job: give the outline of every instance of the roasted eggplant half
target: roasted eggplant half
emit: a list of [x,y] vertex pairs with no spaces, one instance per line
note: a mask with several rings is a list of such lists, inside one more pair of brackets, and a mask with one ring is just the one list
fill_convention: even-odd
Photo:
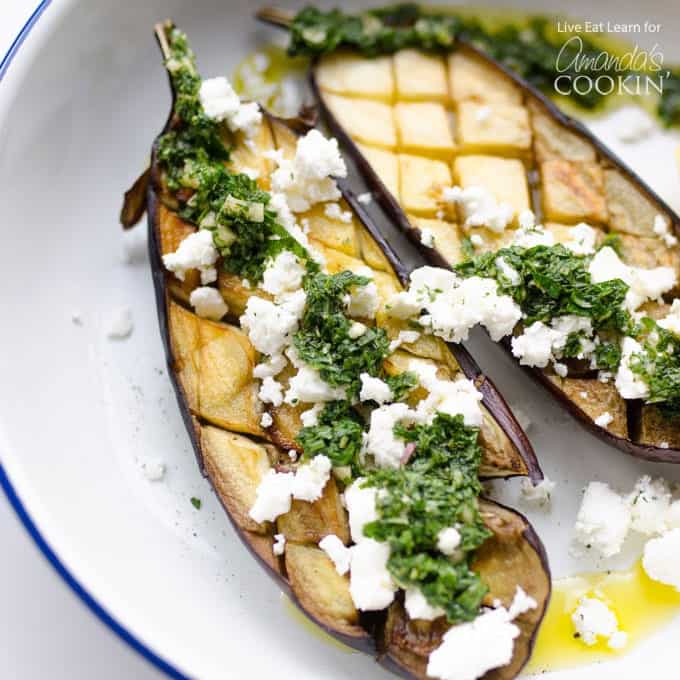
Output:
[[[671,307],[679,291],[680,249],[677,244],[680,219],[659,196],[582,125],[558,109],[553,101],[460,36],[449,50],[424,51],[411,47],[367,57],[340,47],[313,60],[310,75],[311,89],[328,125],[361,170],[375,198],[434,266],[452,268],[463,276],[489,274],[501,284],[517,274],[515,267],[493,266],[495,253],[506,263],[517,243],[531,252],[540,274],[533,276],[521,269],[521,284],[505,286],[523,311],[513,335],[522,335],[536,320],[549,327],[570,306],[557,303],[559,296],[578,297],[586,288],[604,301],[603,287],[616,280],[626,285],[604,304],[609,310],[597,319],[596,302],[581,300],[569,310],[587,320],[589,349],[561,347],[554,363],[521,355],[516,340],[507,335],[500,343],[583,425],[616,447],[640,459],[680,463],[680,383],[675,349],[680,348],[679,330]],[[585,276],[592,272],[592,286],[568,285],[555,292],[550,261],[558,267],[568,261]],[[258,16],[280,26],[290,25],[294,16],[278,10],[262,10]],[[538,289],[554,310],[549,314],[535,313]],[[558,246],[561,257],[551,258],[545,249]],[[396,26],[388,12],[380,15],[386,26]],[[521,238],[534,230],[541,230],[540,239]],[[528,335],[527,344],[536,343],[540,334]],[[515,251],[515,262],[530,260]],[[637,344],[623,346],[626,336]]]
[[[147,210],[149,251],[160,326],[170,376],[198,461],[243,542],[307,616],[340,641],[371,654],[406,677],[425,678],[428,652],[439,647],[444,635],[481,611],[505,612],[513,640],[512,655],[487,677],[514,678],[527,661],[550,595],[550,577],[544,549],[525,517],[480,496],[480,477],[541,476],[533,451],[499,394],[462,349],[406,330],[384,314],[385,301],[403,286],[394,255],[363,217],[354,196],[340,193],[329,174],[315,188],[332,193],[334,209],[298,208],[294,221],[304,225],[304,232],[280,226],[287,214],[270,206],[276,172],[296,154],[310,126],[305,120],[283,121],[237,99],[225,80],[208,84],[213,100],[204,102],[198,94],[207,81],[200,81],[185,36],[168,21],[155,28],[172,89],[172,111],[161,134],[153,144],[151,168],[127,194],[121,218],[126,229]],[[375,564],[375,553],[399,554],[407,567],[415,534],[404,537],[389,523],[389,500],[407,504],[398,513],[413,513],[414,523],[430,550],[416,555],[434,583],[420,603],[427,606],[440,583],[437,569],[453,575],[446,584],[457,593],[434,622],[408,618],[399,585],[411,587],[417,570],[392,581],[386,604],[359,605],[355,587],[374,598],[370,583],[352,582],[356,571]],[[360,423],[379,409],[384,398],[418,421],[404,424],[396,460],[379,470],[363,462],[390,453],[378,442],[364,447]],[[461,387],[475,405],[475,425],[468,425],[463,414],[416,410],[442,385]],[[304,313],[298,308],[295,335],[271,328],[254,337],[255,309],[289,313],[303,299]],[[273,338],[287,339],[287,362],[272,372],[287,398],[264,397],[265,373],[275,364]],[[447,533],[446,553],[432,548],[445,538],[431,534],[438,520],[456,510],[461,523]],[[358,396],[358,367],[368,365],[366,382],[383,393],[343,401],[351,388]],[[414,495],[412,504],[400,490],[400,483],[427,489],[430,479],[435,481],[436,497]],[[366,494],[373,499],[374,519],[353,514],[350,486],[366,508]],[[275,271],[270,268],[285,247],[294,249],[297,260]],[[361,544],[369,550],[352,554],[350,576],[338,566],[342,556]],[[349,354],[341,377],[336,372],[334,342]],[[310,392],[330,389],[330,378],[346,381],[342,390],[312,399]],[[264,270],[256,268],[259,247],[272,248]],[[264,490],[266,479],[277,485],[293,483],[290,491]],[[329,326],[334,333],[330,348],[318,349]],[[324,384],[301,378],[312,365]],[[411,378],[414,365],[430,380],[426,385]],[[293,282],[289,275],[304,262],[307,274]],[[379,349],[377,362],[366,351],[368,344]],[[309,419],[314,408],[317,423],[325,418],[323,429]],[[349,452],[353,455],[341,465],[336,457]],[[278,299],[276,289],[284,283],[289,287]],[[333,539],[336,556],[322,541]],[[295,385],[300,398],[287,399]],[[524,605],[511,611],[521,593]],[[312,250],[317,260],[305,259]]]

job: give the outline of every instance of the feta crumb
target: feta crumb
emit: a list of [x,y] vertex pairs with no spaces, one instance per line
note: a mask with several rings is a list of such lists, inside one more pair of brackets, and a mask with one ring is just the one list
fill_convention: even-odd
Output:
[[500,234],[511,223],[513,216],[513,207],[508,203],[498,203],[493,195],[482,186],[471,186],[466,188],[456,187],[444,188],[441,199],[446,203],[459,205],[464,218],[463,228],[478,227],[482,226]]
[[660,478],[653,481],[650,476],[646,475],[639,478],[629,498],[631,505],[632,519],[631,528],[643,534],[650,535],[661,533],[666,530],[666,517],[671,505],[671,493],[667,482]]
[[117,309],[110,315],[106,322],[106,334],[109,339],[121,340],[129,337],[133,330],[134,326],[131,309],[126,306]]
[[454,555],[461,542],[461,536],[458,530],[454,527],[448,527],[439,531],[437,535],[437,549],[443,554],[449,556]]
[[668,449],[670,445],[669,444],[668,442],[664,441],[659,443],[659,448],[666,449]]
[[218,121],[225,121],[232,132],[242,130],[248,138],[253,137],[262,119],[262,115],[256,103],[242,104],[226,77],[218,77],[202,81],[199,92],[199,98],[204,111],[208,117]]
[[198,316],[218,321],[228,312],[228,306],[217,289],[212,287],[202,286],[193,290],[190,295],[189,302],[195,310]]
[[269,428],[273,423],[273,419],[271,415],[267,412],[264,412],[261,417],[260,422],[261,427],[265,428]]
[[284,534],[280,533],[274,535],[274,543],[272,547],[272,551],[275,556],[279,556],[283,555],[285,550],[286,538]]
[[352,339],[356,339],[364,335],[367,330],[367,326],[359,322],[354,321],[351,325],[348,332],[348,336]]
[[324,403],[317,403],[309,409],[301,413],[300,417],[303,427],[311,427],[317,425],[318,421],[318,417],[325,405]]
[[[529,227],[520,227],[516,232],[512,241],[512,245],[524,248],[531,248],[539,245],[550,246],[555,245],[555,239],[551,231],[546,231],[542,225],[534,224]],[[536,220],[532,212],[530,219],[527,214],[524,220],[525,224],[530,224]]]
[[644,352],[642,345],[631,337],[626,336],[622,338],[621,347],[621,360],[616,375],[615,383],[618,391],[624,399],[646,399],[649,395],[649,388],[645,381],[632,371],[630,364],[633,357]]
[[504,257],[497,257],[495,260],[495,264],[504,278],[508,280],[511,286],[518,286],[521,282],[521,278],[517,270],[507,263]]
[[285,294],[294,292],[300,289],[305,272],[306,271],[299,261],[296,255],[289,251],[282,251],[273,259],[269,261],[264,271],[261,286],[263,290],[277,297]]
[[452,627],[443,636],[441,645],[430,654],[426,672],[428,676],[442,680],[476,680],[492,669],[507,665],[511,661],[514,650],[514,641],[520,634],[520,628],[509,619],[508,611],[501,607],[485,611],[473,621],[460,624]]
[[370,539],[365,539],[355,545],[351,549],[350,594],[355,605],[361,611],[373,611],[385,609],[393,601],[395,592],[397,588],[387,568],[387,561],[389,557],[389,545]]
[[200,272],[201,282],[204,286],[217,280],[217,271],[215,267],[219,254],[214,245],[212,232],[204,229],[193,233],[184,238],[175,252],[163,255],[163,262],[166,268],[173,273],[180,281],[184,281],[187,271],[197,268]]
[[600,636],[614,641],[615,648],[625,645],[626,639],[622,637],[619,629],[617,617],[602,600],[590,597],[584,597],[580,599],[578,607],[573,613],[571,618],[576,632],[581,640],[588,646],[596,645]]
[[266,521],[274,521],[279,515],[287,513],[290,509],[292,500],[292,492],[295,475],[291,473],[278,473],[271,468],[263,477],[256,491],[256,500],[249,512],[249,516],[258,523]]
[[280,406],[283,402],[283,385],[270,376],[266,376],[262,381],[258,394],[259,399],[264,403],[270,403],[275,407]]
[[361,487],[366,480],[360,477],[355,480],[350,486],[346,488],[343,496],[345,506],[348,512],[348,516],[351,536],[352,540],[357,544],[368,539],[364,535],[363,530],[365,525],[377,519],[376,503],[377,489],[374,487]]
[[398,349],[403,343],[410,344],[414,343],[420,338],[421,334],[417,331],[405,331],[403,330],[398,333],[398,337],[391,341],[388,348],[389,353],[392,353]]
[[677,245],[678,239],[670,230],[669,220],[662,215],[658,214],[654,217],[653,230],[654,232],[665,244],[669,248]]
[[525,209],[519,213],[518,218],[518,222],[520,229],[524,230],[528,230],[533,229],[536,225],[536,221],[535,214],[530,209]]
[[298,468],[292,486],[292,493],[294,498],[310,502],[316,501],[321,497],[324,487],[329,479],[332,466],[330,459],[326,456],[321,454],[316,456],[308,463]]
[[360,401],[364,402],[370,400],[375,401],[379,406],[392,400],[393,396],[392,391],[388,384],[379,378],[373,377],[368,373],[365,372],[360,374],[361,386],[359,397]]
[[241,168],[240,172],[245,175],[250,179],[254,181],[260,177],[260,171],[254,168],[246,167]]
[[614,420],[613,416],[607,411],[594,419],[595,425],[605,428]]
[[420,231],[420,240],[421,244],[429,248],[435,248],[435,237],[434,233],[431,229],[427,228],[421,228]]
[[480,247],[484,244],[484,240],[481,235],[477,234],[472,234],[470,237],[470,241],[474,247]]
[[585,547],[592,547],[598,551],[605,557],[610,557],[620,552],[622,546],[631,525],[632,518],[630,504],[626,499],[610,488],[607,483],[599,482],[591,482],[586,489],[575,525],[575,539]]
[[271,175],[272,192],[285,194],[290,209],[294,212],[305,212],[317,203],[337,200],[341,195],[333,177],[347,177],[346,166],[339,151],[337,140],[325,138],[318,130],[314,129],[298,140],[295,157],[291,160],[285,159],[282,154],[273,153],[267,154],[276,162],[278,167]]
[[361,286],[356,286],[352,289],[347,307],[347,312],[349,316],[367,318],[371,319],[374,318],[379,307],[380,301],[376,284],[372,280],[368,284]]
[[298,453],[295,449],[290,449],[287,454],[289,458],[292,462],[296,462],[298,458]]
[[343,211],[338,203],[333,202],[325,204],[324,215],[330,219],[348,224],[352,222],[352,213],[348,211]]
[[556,375],[563,378],[568,375],[568,368],[566,364],[559,362],[553,362],[553,369]]
[[371,192],[364,192],[366,193],[362,193],[357,196],[357,200],[363,205],[367,205],[371,203],[373,199],[372,194]]
[[677,336],[680,336],[680,299],[674,299],[668,314],[657,322],[659,326],[667,330]]
[[160,481],[164,478],[166,470],[165,464],[159,460],[155,460],[151,461],[145,461],[141,466],[146,479],[153,482]]
[[570,236],[570,240],[564,243],[565,247],[578,255],[588,255],[594,253],[597,236],[596,231],[590,226],[584,223],[580,223],[569,229]]
[[346,398],[346,390],[342,387],[332,387],[322,379],[318,371],[310,366],[301,364],[296,375],[291,378],[289,382],[289,386],[285,396],[285,402],[292,405],[302,402],[308,403],[325,402],[337,400],[341,400]]
[[346,547],[337,535],[331,534],[324,537],[319,543],[319,547],[326,553],[333,563],[339,575],[344,575],[349,571],[351,559],[351,552],[350,548]]
[[399,423],[414,423],[417,418],[415,413],[404,402],[381,406],[372,412],[370,418],[370,424],[366,440],[366,452],[374,457],[375,462],[378,467],[391,468],[398,468],[401,464],[401,460],[404,452],[405,444],[404,440],[394,434],[394,426]]
[[284,369],[288,362],[282,354],[274,354],[265,361],[259,363],[253,370],[253,377],[259,379],[263,379],[267,377],[274,377]]
[[417,588],[406,588],[405,593],[404,606],[410,619],[415,619],[431,621],[436,619],[445,615],[446,611],[442,608],[438,606],[434,606],[430,605],[421,590]]
[[680,528],[675,528],[659,537],[649,540],[645,546],[643,558],[643,566],[648,576],[654,580],[672,586],[680,592]]
[[550,503],[556,483],[545,477],[542,481],[537,484],[533,484],[530,480],[525,478],[521,480],[521,492],[523,500],[528,503],[540,506],[544,506]]

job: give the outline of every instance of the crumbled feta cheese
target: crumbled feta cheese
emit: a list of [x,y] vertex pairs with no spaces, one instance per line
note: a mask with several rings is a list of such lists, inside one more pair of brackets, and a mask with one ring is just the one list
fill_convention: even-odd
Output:
[[437,535],[437,549],[443,554],[449,556],[454,555],[461,542],[461,536],[458,530],[454,527],[448,527],[439,531]]
[[371,203],[373,199],[372,197],[372,193],[370,192],[364,192],[366,193],[362,193],[357,196],[357,200],[363,205],[367,205]]
[[271,415],[267,412],[264,412],[261,417],[260,422],[261,427],[266,428],[270,427],[273,423],[273,419]]
[[[555,245],[555,238],[551,231],[546,231],[542,225],[533,224],[522,228],[520,220],[520,227],[515,233],[512,243],[512,245],[528,249],[539,245],[550,246]],[[530,219],[527,213],[523,222],[528,225],[536,221],[532,212]]]
[[509,296],[498,294],[497,284],[494,280],[475,276],[462,280],[452,272],[434,267],[422,267],[411,272],[409,290],[405,293],[398,293],[390,299],[389,314],[402,318],[407,311],[424,309],[426,313],[419,317],[418,321],[433,334],[451,342],[467,341],[470,329],[479,324],[485,326],[494,342],[509,334],[521,317],[521,310]]
[[434,233],[431,229],[427,228],[421,228],[420,231],[420,240],[421,244],[429,248],[435,248],[435,237]]
[[404,402],[380,406],[371,413],[370,422],[366,444],[366,452],[373,456],[377,466],[387,468],[396,468],[400,466],[405,446],[404,440],[395,436],[393,431],[395,425],[402,422],[407,423],[415,422],[416,418],[415,412],[410,409]]
[[388,384],[379,378],[370,376],[371,375],[365,372],[360,374],[361,386],[359,397],[360,401],[364,402],[371,400],[381,405],[393,399],[392,391]]
[[241,326],[248,334],[250,341],[256,350],[266,355],[278,355],[290,342],[293,335],[298,329],[299,320],[303,314],[306,297],[303,290],[299,290],[287,296],[280,304],[255,296],[249,297],[244,314],[240,318]]
[[553,367],[555,374],[559,376],[565,378],[568,374],[568,367],[566,364],[558,362],[554,362]]
[[518,222],[520,229],[524,230],[528,230],[533,229],[536,225],[536,218],[534,212],[528,209],[525,209],[519,213],[518,218]]
[[584,546],[593,548],[600,552],[604,557],[610,557],[620,552],[622,546],[631,524],[631,508],[628,500],[610,488],[608,484],[600,482],[591,482],[586,489],[575,525],[576,540]]
[[596,231],[591,227],[584,223],[580,223],[569,229],[570,239],[563,245],[577,255],[587,255],[594,254],[597,235]]
[[666,531],[666,517],[671,505],[671,493],[667,482],[662,479],[653,480],[650,476],[646,475],[639,478],[629,498],[631,505],[632,519],[631,528],[646,535],[652,535]]
[[513,338],[511,342],[513,356],[520,359],[520,364],[545,368],[553,357],[553,346],[561,339],[561,334],[540,321],[537,321],[524,330],[522,334]]
[[276,556],[280,556],[284,554],[285,549],[286,539],[285,534],[279,533],[274,535],[274,543],[272,547],[273,554]]
[[274,259],[270,260],[263,273],[263,277],[261,286],[263,290],[275,296],[296,291],[301,288],[302,280],[306,271],[304,266],[300,263],[296,255],[289,251],[281,251]]
[[511,620],[513,620],[519,616],[537,607],[538,606],[536,600],[525,592],[521,586],[517,585],[513,600],[508,610],[508,615]]
[[430,654],[426,672],[429,677],[445,680],[476,680],[492,669],[507,665],[511,661],[514,650],[514,641],[520,634],[520,629],[508,618],[508,612],[502,607],[495,609],[487,610],[471,622],[462,623],[452,627],[444,634],[441,645]]
[[649,395],[649,387],[643,379],[632,371],[631,366],[631,360],[634,356],[644,352],[643,347],[634,339],[626,336],[622,338],[621,349],[621,360],[616,375],[615,385],[618,391],[624,399],[646,399]]
[[134,326],[131,309],[125,306],[115,309],[106,322],[106,334],[109,339],[120,340],[125,339],[130,336],[133,330]]
[[619,629],[617,617],[602,600],[590,597],[584,597],[580,599],[578,607],[573,613],[571,618],[576,632],[581,640],[588,646],[596,645],[598,638],[602,637],[614,642],[615,649],[625,645],[626,639],[622,637],[622,633]]
[[669,443],[664,441],[659,443],[659,448],[666,449],[668,449],[670,445],[669,444]]
[[376,503],[377,489],[374,487],[361,487],[366,480],[360,477],[355,480],[344,492],[344,503],[348,512],[348,516],[351,536],[352,540],[357,544],[368,539],[364,535],[363,530],[365,525],[377,519]]
[[387,561],[389,557],[389,545],[370,539],[365,539],[355,545],[351,549],[350,594],[355,605],[361,611],[375,611],[385,609],[393,600],[397,586],[394,582],[387,568]]
[[374,318],[379,307],[380,302],[376,284],[372,280],[364,286],[356,286],[352,289],[347,307],[347,313],[353,317],[369,318],[370,319]]
[[267,377],[273,377],[279,374],[287,364],[286,358],[281,354],[275,354],[268,358],[267,360],[260,363],[253,369],[253,377],[259,379],[263,379]]
[[680,336],[680,299],[674,299],[668,314],[657,322],[659,326],[667,330],[677,336]]
[[518,286],[521,282],[521,278],[517,270],[507,263],[507,262],[504,258],[499,256],[495,259],[495,263],[500,272],[509,282],[511,286]]
[[484,240],[481,235],[477,234],[472,234],[470,237],[470,242],[471,242],[473,246],[478,247],[482,246],[484,244]]
[[346,547],[337,535],[331,534],[326,536],[319,542],[319,546],[328,556],[334,564],[338,574],[343,575],[349,571],[351,559],[351,552],[350,548]]
[[278,192],[272,192],[270,195],[269,208],[276,214],[277,220],[290,235],[311,253],[309,241],[306,234],[297,223],[295,217],[288,204],[287,199],[285,194]]
[[263,477],[256,491],[256,500],[249,512],[249,516],[258,523],[266,521],[274,521],[279,515],[287,513],[290,509],[292,500],[292,492],[295,475],[291,473],[278,473],[271,468]]
[[318,417],[320,413],[324,407],[324,403],[317,403],[309,409],[301,413],[300,417],[303,427],[311,427],[317,425],[318,421]]
[[271,176],[272,192],[284,192],[290,209],[294,212],[303,212],[309,210],[311,206],[317,203],[337,200],[341,195],[333,177],[346,177],[347,171],[344,161],[339,151],[337,139],[327,139],[317,130],[313,129],[298,140],[295,157],[291,160],[287,160],[280,154],[269,154],[276,162],[278,166]]
[[511,222],[513,217],[513,207],[507,203],[498,203],[493,195],[483,187],[475,186],[465,188],[457,187],[444,188],[442,198],[445,203],[458,204],[464,217],[463,226],[467,229],[482,226],[499,233],[504,231]]
[[405,593],[404,606],[410,619],[415,619],[431,621],[447,614],[444,609],[438,606],[434,606],[430,605],[421,590],[417,588],[406,588]]
[[141,466],[146,479],[152,482],[161,481],[165,475],[166,467],[162,461],[158,460],[144,461]]
[[298,369],[298,373],[289,380],[289,387],[285,396],[285,402],[288,404],[325,402],[346,399],[346,390],[341,387],[332,387],[322,379],[318,371],[310,366],[302,365]]
[[359,322],[352,322],[352,323],[348,331],[348,336],[352,339],[356,339],[361,336],[365,334],[367,330],[367,326]]
[[199,98],[204,111],[208,117],[218,121],[225,121],[232,131],[243,131],[248,138],[253,137],[262,119],[262,114],[257,103],[250,103],[242,104],[238,96],[227,79],[222,76],[204,80],[201,84],[199,92]]
[[410,344],[414,343],[420,338],[421,334],[417,331],[403,331],[399,331],[397,338],[391,341],[389,345],[388,350],[390,354],[400,347],[403,343]]
[[657,214],[654,219],[653,228],[654,233],[665,243],[665,245],[670,248],[678,244],[678,239],[675,235],[671,233],[670,228],[669,220],[665,217],[663,215]]
[[492,108],[487,105],[478,108],[475,114],[475,118],[477,122],[483,124],[487,122],[492,113]]
[[283,385],[270,376],[266,376],[262,381],[258,394],[259,399],[264,403],[270,403],[275,407],[280,406],[283,402]]
[[217,280],[217,271],[215,267],[219,254],[214,245],[212,232],[208,230],[199,230],[184,238],[175,252],[163,255],[163,262],[166,268],[173,273],[180,281],[184,281],[187,270],[199,269],[201,277],[201,282],[204,286]]
[[217,289],[212,287],[202,286],[193,290],[190,295],[189,302],[194,308],[198,316],[217,321],[221,319],[228,311],[228,306]]
[[607,246],[598,251],[593,258],[589,266],[589,272],[594,283],[598,283],[614,279],[620,279],[630,286],[625,299],[625,306],[630,311],[634,311],[646,301],[659,299],[665,293],[672,289],[677,284],[677,277],[673,267],[659,267],[652,269],[645,269],[629,266],[622,262],[616,252],[611,247]]
[[605,428],[614,420],[613,416],[607,411],[594,419],[595,425]]
[[352,222],[352,213],[348,211],[343,211],[338,203],[333,202],[325,204],[324,215],[330,219],[348,224]]
[[321,497],[324,487],[329,479],[332,466],[330,459],[326,456],[321,454],[316,456],[308,463],[298,468],[292,486],[292,493],[294,498],[305,501],[312,502],[317,500]]
[[616,135],[621,142],[628,143],[635,143],[649,136],[654,130],[654,122],[646,112],[639,107],[635,106],[626,106],[617,111],[616,115],[616,119],[618,126],[616,130]]
[[289,458],[292,462],[296,462],[298,458],[298,453],[295,449],[290,449],[287,454]]
[[680,592],[680,528],[675,528],[659,537],[649,540],[644,548],[643,565],[645,571],[651,579],[674,587]]
[[551,500],[552,494],[557,484],[546,477],[542,481],[536,484],[525,478],[521,480],[521,492],[523,500],[531,504],[542,506],[549,504]]
[[241,168],[240,172],[245,175],[250,179],[254,181],[260,177],[260,171],[254,168],[246,167]]

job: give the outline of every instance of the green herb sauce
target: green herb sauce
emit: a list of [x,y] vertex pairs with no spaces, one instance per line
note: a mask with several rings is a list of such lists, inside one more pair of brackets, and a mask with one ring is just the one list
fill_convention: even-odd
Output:
[[188,44],[185,34],[173,28],[168,36],[172,56],[165,62],[175,90],[174,114],[179,122],[159,139],[156,152],[159,164],[163,168],[168,189],[176,194],[181,204],[180,215],[185,219],[212,231],[214,243],[223,259],[224,269],[255,282],[259,281],[268,260],[285,250],[290,250],[306,263],[307,271],[317,271],[318,267],[304,247],[289,234],[277,220],[275,212],[268,208],[270,197],[268,193],[259,189],[256,183],[244,174],[232,172],[228,167],[229,148],[224,145],[229,133],[223,125],[207,117],[201,105],[199,95],[202,78],[197,74],[195,56]]
[[[565,44],[565,37],[556,32],[549,17],[533,16],[524,24],[508,22],[492,30],[478,19],[459,12],[438,12],[413,4],[400,4],[349,15],[338,9],[325,12],[313,7],[307,7],[298,13],[291,27],[290,55],[316,56],[332,52],[342,47],[355,49],[367,56],[387,54],[409,47],[435,51],[452,51],[457,37],[466,39],[495,60],[516,72],[532,85],[551,95],[556,94],[555,81],[560,76],[568,78],[579,76],[596,77],[643,76],[653,80],[653,72],[620,71],[612,64],[597,59],[604,49],[596,42],[580,34],[581,45]],[[680,70],[675,69],[663,81],[663,91],[657,104],[657,115],[666,126],[680,124]],[[580,107],[591,110],[601,105],[608,95],[591,88],[578,91],[571,87],[568,97]],[[578,54],[583,55],[577,68],[574,59]],[[657,75],[656,86],[661,83]]]

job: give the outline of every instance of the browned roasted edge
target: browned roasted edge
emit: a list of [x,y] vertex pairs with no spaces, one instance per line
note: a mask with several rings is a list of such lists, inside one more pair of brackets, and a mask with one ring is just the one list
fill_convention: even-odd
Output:
[[[530,522],[523,514],[514,509],[485,497],[486,501],[519,517],[524,525],[522,536],[537,554],[544,570],[548,577],[548,593],[542,605],[542,609],[529,643],[526,657],[518,671],[518,675],[522,672],[531,658],[540,629],[552,596],[552,580],[547,553],[543,544]],[[389,671],[403,678],[410,678],[414,677],[397,660],[388,654],[379,658],[380,664]],[[481,680],[493,674],[496,669],[492,669],[479,680]]]
[[[325,104],[316,80],[313,62],[309,75],[310,87],[325,120],[335,136],[339,138],[359,168],[382,208],[407,235],[433,266],[452,268],[436,249],[423,246],[420,240],[420,230],[411,225],[401,207],[354,142]],[[490,64],[501,70],[522,88],[535,97],[548,113],[571,130],[594,145],[602,156],[638,186],[672,221],[675,232],[680,235],[680,219],[645,182],[579,122],[559,110],[551,100],[516,74],[491,59],[482,52],[465,41],[459,39],[460,43],[471,49]],[[653,462],[680,463],[680,449],[670,449],[636,443],[626,438],[617,436],[599,426],[559,390],[540,369],[524,366],[520,367],[538,383],[543,386],[587,429],[603,440],[631,456]],[[512,356],[508,343],[500,343],[508,353]]]

